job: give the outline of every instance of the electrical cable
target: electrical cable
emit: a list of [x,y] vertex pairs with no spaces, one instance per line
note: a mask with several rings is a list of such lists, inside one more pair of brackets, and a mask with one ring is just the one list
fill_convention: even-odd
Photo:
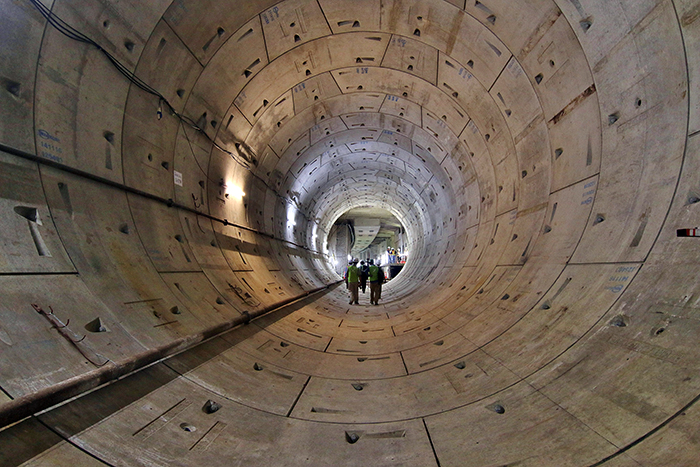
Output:
[[[229,155],[232,159],[260,181],[284,202],[298,208],[297,203],[280,194],[265,181],[251,170],[250,164],[257,166],[258,160],[257,156],[250,146],[243,141],[235,139],[234,144],[238,153],[237,154],[223,147],[207,134],[205,130],[190,118],[178,112],[173,106],[163,95],[132,72],[115,57],[98,43],[78,30],[71,26],[38,0],[29,0],[32,4],[47,21],[53,27],[65,36],[73,40],[93,46],[99,50],[120,73],[141,90],[159,98],[159,120],[162,116],[161,103],[165,104],[171,115],[176,117],[181,123],[185,124],[201,134],[216,148],[222,152]],[[194,154],[190,140],[183,126],[183,130],[193,156],[201,171],[210,182],[217,184],[221,181],[214,181],[209,178],[207,173],[203,170]],[[241,157],[246,163],[240,162]]]
[[[205,130],[190,118],[180,114],[162,94],[142,80],[132,72],[115,57],[98,43],[78,30],[68,24],[38,0],[29,0],[32,4],[47,21],[52,26],[62,34],[70,39],[93,46],[99,50],[112,64],[115,68],[133,84],[142,90],[158,98],[160,103],[164,103],[171,114],[187,125],[204,135],[213,146],[232,157],[239,165],[250,171],[250,164],[257,165],[257,158],[251,148],[242,141],[235,141],[235,145],[239,155],[223,147],[207,134]],[[243,159],[245,163],[241,162],[239,158]],[[158,113],[160,118],[163,113]]]

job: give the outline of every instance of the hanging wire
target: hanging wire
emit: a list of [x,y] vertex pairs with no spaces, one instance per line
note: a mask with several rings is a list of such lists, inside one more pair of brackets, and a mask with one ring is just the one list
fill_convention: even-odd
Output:
[[138,88],[154,96],[159,98],[159,120],[162,116],[161,107],[164,103],[170,114],[176,117],[183,123],[189,126],[205,136],[212,145],[221,151],[231,156],[233,160],[246,169],[250,171],[250,164],[257,165],[257,158],[251,147],[241,141],[235,141],[235,145],[238,152],[237,154],[223,147],[207,134],[205,130],[190,118],[179,113],[167,99],[159,92],[137,76],[108,51],[104,49],[101,45],[64,21],[38,0],[29,0],[32,4],[48,22],[52,26],[62,34],[70,39],[93,46],[99,50],[119,72]]
[[254,150],[245,142],[235,139],[234,144],[237,154],[220,145],[207,134],[205,130],[189,117],[179,113],[163,95],[137,76],[98,43],[67,23],[38,0],[29,0],[45,19],[51,25],[63,35],[73,40],[93,46],[99,50],[119,72],[138,88],[154,96],[159,99],[158,118],[162,118],[162,103],[166,106],[170,114],[180,121],[192,155],[200,170],[210,182],[217,184],[221,182],[212,180],[199,164],[194,152],[190,139],[186,132],[185,125],[190,127],[202,135],[216,148],[230,157],[273,192],[276,196],[284,202],[298,208],[298,203],[281,194],[263,179],[251,170],[251,164],[257,167],[258,159]]

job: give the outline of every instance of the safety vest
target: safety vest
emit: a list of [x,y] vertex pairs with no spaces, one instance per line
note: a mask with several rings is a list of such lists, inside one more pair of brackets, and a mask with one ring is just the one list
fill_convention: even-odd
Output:
[[379,282],[379,269],[380,268],[375,265],[370,265],[369,270],[369,278],[370,282]]
[[357,267],[353,265],[352,265],[348,267],[347,274],[347,278],[348,282],[352,283],[356,283],[359,282],[359,276],[358,272],[359,272]]

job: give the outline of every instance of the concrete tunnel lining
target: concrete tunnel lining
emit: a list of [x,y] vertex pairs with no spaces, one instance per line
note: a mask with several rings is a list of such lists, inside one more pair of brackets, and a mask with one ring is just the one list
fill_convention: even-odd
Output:
[[[698,111],[697,0],[591,1],[300,0],[235,2],[186,0],[149,2],[136,8],[118,2],[57,0],[43,3],[62,19],[94,39],[201,131],[170,113],[162,101],[129,83],[94,47],[64,38],[29,2],[0,1],[0,82],[0,226],[0,418],[23,400],[50,401],[67,384],[87,390],[149,362],[146,368],[0,430],[0,465],[216,465],[234,460],[252,465],[694,465],[700,450],[694,436],[700,380],[697,375],[697,249],[692,238],[677,238],[676,229],[697,227]],[[347,209],[365,205],[385,207],[399,218],[409,234],[410,263],[387,287],[380,307],[348,307],[344,288],[308,295],[338,280],[322,246],[333,222]],[[159,349],[171,358],[153,363],[143,358]],[[222,406],[215,414],[201,409],[210,398]],[[38,314],[32,303],[55,315]]]

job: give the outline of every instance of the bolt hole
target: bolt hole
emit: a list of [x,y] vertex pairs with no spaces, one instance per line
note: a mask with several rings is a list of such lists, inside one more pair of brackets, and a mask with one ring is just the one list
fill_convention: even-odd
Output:
[[94,333],[107,332],[107,330],[98,316],[97,318],[96,318],[92,321],[88,323],[84,326],[87,331]]
[[181,429],[187,432],[192,432],[196,431],[196,427],[187,423],[181,423],[180,426]]
[[205,404],[202,409],[205,413],[210,414],[214,413],[220,409],[221,408],[220,404],[219,404],[212,400],[208,400]]
[[5,84],[5,88],[8,92],[16,97],[19,97],[21,92],[21,87],[20,83],[14,81],[8,80]]
[[622,315],[618,315],[611,320],[610,325],[616,327],[626,327],[627,325]]

